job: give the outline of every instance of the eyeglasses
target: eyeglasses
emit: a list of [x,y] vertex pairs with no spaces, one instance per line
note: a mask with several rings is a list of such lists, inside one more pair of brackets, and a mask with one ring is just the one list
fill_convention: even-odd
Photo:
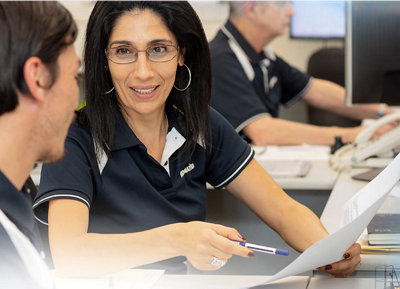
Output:
[[160,43],[149,46],[144,50],[139,50],[129,45],[121,45],[116,47],[112,47],[106,50],[106,55],[109,60],[117,64],[126,64],[134,62],[137,60],[139,52],[145,52],[149,60],[153,62],[166,62],[171,60],[177,56],[179,48],[173,45],[159,44]]

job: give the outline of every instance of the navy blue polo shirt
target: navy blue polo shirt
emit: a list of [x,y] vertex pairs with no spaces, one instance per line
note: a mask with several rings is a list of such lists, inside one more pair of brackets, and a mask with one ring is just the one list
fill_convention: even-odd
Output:
[[[16,225],[19,230],[31,240],[33,244],[40,244],[39,238],[39,234],[32,211],[32,205],[30,201],[29,196],[18,190],[14,186],[0,170],[0,209],[7,217],[10,221]],[[29,273],[27,268],[4,227],[0,223],[0,288],[37,288]]]
[[[209,43],[212,61],[212,77],[213,75],[212,87],[211,106],[221,113],[233,126],[238,132],[257,118],[268,115],[273,117],[277,117],[279,113],[279,105],[282,104],[287,106],[294,102],[302,96],[309,87],[311,83],[311,78],[297,69],[291,66],[268,49],[258,54],[232,23],[228,21],[223,28],[219,31],[214,39]],[[254,73],[253,80],[246,74],[246,70],[238,59],[237,51],[231,42],[243,52],[243,58],[246,58]],[[268,73],[264,76],[262,69],[263,64]]]
[[216,111],[210,108],[210,115],[212,131],[212,141],[211,152],[198,143],[192,156],[190,152],[181,150],[185,141],[182,131],[175,119],[175,111],[166,111],[169,128],[161,165],[148,154],[145,147],[130,129],[119,111],[116,117],[116,127],[111,158],[96,160],[92,137],[88,129],[79,124],[79,117],[84,111],[77,112],[78,118],[71,126],[65,143],[66,151],[65,157],[59,163],[43,165],[39,190],[34,203],[34,212],[41,222],[47,223],[48,201],[52,199],[75,199],[87,205],[89,209],[89,233],[125,233],[142,231],[177,222],[187,222],[195,220],[205,220],[206,210],[206,181],[217,188],[225,186],[241,172],[253,158],[254,152],[238,135],[229,123]]

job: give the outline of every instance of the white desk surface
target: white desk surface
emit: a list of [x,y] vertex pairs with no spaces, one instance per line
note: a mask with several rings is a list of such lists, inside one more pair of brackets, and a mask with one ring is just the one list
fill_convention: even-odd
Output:
[[[331,193],[327,203],[321,216],[321,220],[328,232],[332,233],[340,227],[340,215],[345,203],[363,187],[368,182],[353,180],[351,176],[366,170],[368,169],[352,169],[354,170],[341,172]],[[374,271],[377,265],[393,265],[398,268],[400,267],[400,253],[388,253],[382,254],[362,254],[362,258],[361,265],[356,269],[362,271]],[[400,198],[393,197],[389,195],[382,206],[378,211],[382,213],[400,213]]]
[[350,288],[359,289],[372,289],[374,288],[379,289],[383,289],[386,287],[375,287],[375,278],[311,278],[310,282],[307,289],[346,289]]
[[[266,280],[270,276],[244,275],[163,275],[151,289],[230,289],[249,288]],[[304,276],[294,276],[270,283],[270,284],[254,287],[252,288],[263,289],[261,288],[270,289],[306,289],[310,277]]]

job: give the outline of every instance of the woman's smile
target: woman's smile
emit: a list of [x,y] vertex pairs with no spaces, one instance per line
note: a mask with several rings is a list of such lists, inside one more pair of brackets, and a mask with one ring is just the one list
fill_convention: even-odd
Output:
[[155,86],[139,87],[130,87],[135,97],[139,98],[140,99],[149,99],[153,97],[158,91],[159,85]]

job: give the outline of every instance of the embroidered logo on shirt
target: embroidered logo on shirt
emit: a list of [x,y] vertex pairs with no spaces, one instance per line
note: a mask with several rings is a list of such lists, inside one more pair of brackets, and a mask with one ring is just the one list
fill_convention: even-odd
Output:
[[194,169],[194,167],[195,167],[193,163],[190,163],[187,167],[180,171],[180,174],[181,178],[187,173]]

